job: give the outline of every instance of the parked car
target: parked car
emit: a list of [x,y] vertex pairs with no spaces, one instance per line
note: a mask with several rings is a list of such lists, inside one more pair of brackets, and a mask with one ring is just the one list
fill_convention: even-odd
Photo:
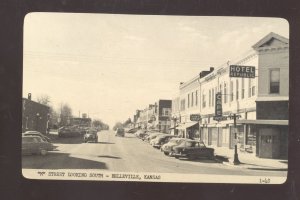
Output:
[[39,136],[22,136],[22,155],[27,154],[39,154],[44,156],[45,155],[49,152],[47,151],[51,151],[55,149],[54,145],[52,143],[48,142]]
[[150,143],[151,145],[150,141],[151,143],[151,140],[155,139],[156,137],[160,135],[164,135],[164,133],[156,132],[152,133],[145,139],[145,140]]
[[185,138],[179,138],[175,137],[177,138],[172,138],[165,144],[161,146],[161,151],[164,152],[165,156],[166,155],[172,156],[174,152],[174,147],[180,145],[180,143],[184,141],[185,140],[187,139]]
[[98,138],[97,131],[96,129],[90,129],[85,133],[84,138],[84,143],[91,142],[97,143],[98,142]]
[[115,135],[115,136],[119,136],[124,137],[125,136],[125,132],[124,128],[117,128]]
[[188,139],[184,141],[179,145],[174,147],[174,154],[175,158],[182,158],[182,157],[190,159],[194,159],[202,157],[207,157],[205,158],[213,159],[214,157],[214,150],[215,149],[206,147],[204,143],[199,141]]
[[51,139],[43,134],[37,131],[27,131],[24,133],[22,133],[22,136],[38,136],[44,139],[49,142],[51,142]]
[[136,133],[138,130],[138,128],[133,128],[126,131],[128,133]]
[[65,126],[58,129],[58,136],[61,137],[76,137],[81,135],[81,132],[79,128],[75,126]]
[[163,145],[168,142],[171,138],[177,137],[177,136],[169,134],[165,134],[163,135],[159,135],[154,139],[151,141],[151,145],[156,148],[160,149],[162,145]]
[[142,129],[139,130],[135,133],[136,137],[141,138],[143,138],[146,134],[146,130]]

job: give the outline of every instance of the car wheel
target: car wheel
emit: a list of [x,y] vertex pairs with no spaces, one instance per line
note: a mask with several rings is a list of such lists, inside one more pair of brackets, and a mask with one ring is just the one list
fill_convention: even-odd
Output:
[[214,160],[215,159],[214,155],[209,155],[209,157],[207,157],[211,160]]
[[169,152],[164,152],[164,154],[168,156],[169,154]]
[[41,149],[40,152],[41,155],[44,156],[47,154],[47,150],[43,149]]
[[177,159],[179,159],[179,157],[177,156],[174,157]]

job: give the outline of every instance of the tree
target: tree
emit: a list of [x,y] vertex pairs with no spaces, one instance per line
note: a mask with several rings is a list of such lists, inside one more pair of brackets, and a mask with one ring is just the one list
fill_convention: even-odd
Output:
[[60,124],[61,126],[68,125],[70,121],[69,122],[70,118],[72,118],[73,117],[72,112],[72,110],[70,106],[66,103],[61,103],[60,112]]
[[50,96],[49,96],[45,94],[41,95],[37,97],[37,102],[44,105],[49,106],[49,105],[51,101],[50,100]]
[[118,122],[114,125],[113,130],[116,130],[118,128],[122,128],[123,126],[124,125],[120,122]]
[[124,122],[123,126],[126,126],[132,123],[131,118],[129,118]]

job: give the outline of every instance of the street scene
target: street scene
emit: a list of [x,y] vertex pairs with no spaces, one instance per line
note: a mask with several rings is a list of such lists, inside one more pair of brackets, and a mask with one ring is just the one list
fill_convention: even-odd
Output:
[[[24,24],[24,55],[22,113],[22,163],[23,175],[27,178],[48,178],[41,175],[56,173],[86,173],[92,171],[108,178],[133,176],[140,173],[150,173],[143,181],[181,182],[211,182],[279,184],[286,180],[288,168],[289,99],[289,26],[286,20],[277,18],[174,16],[162,16],[86,14],[30,13],[26,18]],[[125,175],[108,174],[110,173],[130,173]],[[235,177],[229,180],[227,176]]]
[[57,147],[55,151],[49,152],[47,156],[22,156],[22,162],[23,168],[38,169],[93,169],[106,170],[114,172],[153,172],[153,168],[158,173],[189,173],[193,174],[197,173],[204,174],[229,175],[272,176],[286,176],[286,171],[275,166],[267,166],[247,165],[248,168],[241,168],[237,169],[224,164],[216,158],[212,159],[201,158],[193,160],[183,159],[176,159],[175,157],[167,156],[157,148],[153,148],[150,144],[136,137],[134,134],[126,133],[124,137],[116,137],[114,131],[102,131],[98,133],[98,139],[97,143],[84,143],[82,137],[74,138],[69,138],[57,139],[57,133],[53,132],[49,135],[53,138],[53,144]]

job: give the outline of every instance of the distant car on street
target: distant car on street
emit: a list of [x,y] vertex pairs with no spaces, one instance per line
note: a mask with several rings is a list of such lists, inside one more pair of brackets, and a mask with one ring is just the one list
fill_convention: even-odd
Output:
[[124,128],[117,128],[116,131],[115,136],[119,136],[124,137],[125,136],[125,132]]
[[171,138],[166,144],[162,145],[161,150],[166,155],[172,156],[174,152],[174,147],[180,145],[180,143],[184,141],[185,140],[187,139],[185,138],[179,138],[175,137],[177,138]]
[[190,159],[196,159],[201,157],[205,157],[211,159],[215,158],[214,157],[214,150],[215,149],[206,147],[204,143],[199,141],[188,139],[184,141],[179,145],[174,147],[174,154],[175,158],[182,158],[182,157]]
[[24,133],[22,133],[22,136],[38,136],[44,139],[49,142],[51,142],[51,139],[43,134],[37,131],[27,131]]
[[48,142],[39,136],[22,136],[22,155],[31,154],[39,154],[44,156],[45,155],[49,152],[47,151],[51,151],[55,149],[54,145],[52,143]]
[[134,133],[138,131],[138,128],[133,128],[126,131],[128,133]]
[[81,135],[81,131],[79,130],[77,126],[65,126],[58,129],[58,136],[61,137],[76,137]]
[[96,129],[91,129],[87,130],[87,131],[84,136],[84,143],[91,142],[97,143],[98,142],[98,138],[97,131]]

